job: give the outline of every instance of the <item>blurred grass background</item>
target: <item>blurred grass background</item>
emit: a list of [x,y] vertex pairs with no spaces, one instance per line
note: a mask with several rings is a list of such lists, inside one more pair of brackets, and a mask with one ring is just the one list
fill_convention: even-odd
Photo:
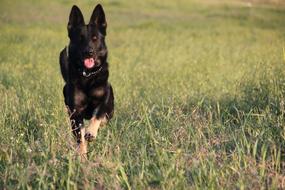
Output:
[[114,87],[116,102],[115,116],[108,126],[101,129],[95,143],[90,146],[89,162],[83,164],[75,157],[74,144],[69,125],[68,117],[64,108],[62,90],[63,82],[59,69],[58,57],[60,50],[68,44],[66,27],[71,6],[76,3],[81,9],[87,23],[97,1],[70,1],[64,0],[54,1],[40,0],[15,1],[1,0],[0,5],[0,182],[0,189],[254,189],[270,189],[285,188],[285,154],[284,147],[285,129],[284,106],[285,84],[284,42],[285,36],[285,8],[282,0],[263,1],[246,1],[188,0],[168,1],[148,0],[136,2],[128,0],[101,1],[106,13],[108,24],[107,44],[109,49],[110,81]]

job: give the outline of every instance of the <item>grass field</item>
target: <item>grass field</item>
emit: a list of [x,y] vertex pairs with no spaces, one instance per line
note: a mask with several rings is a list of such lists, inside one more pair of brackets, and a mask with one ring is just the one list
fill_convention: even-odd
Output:
[[34,0],[18,1],[1,0],[0,5],[0,153],[0,189],[199,189],[285,189],[285,37],[285,9],[282,5],[236,2],[180,0],[176,1],[146,0],[142,1],[120,0],[103,1],[108,23],[107,45],[109,49],[110,79],[114,89],[116,102],[115,115],[110,124],[101,129],[95,143],[90,145],[89,162],[81,163],[75,155],[73,139],[63,101],[62,88],[64,83],[60,74],[58,59],[60,50],[68,44],[66,25],[71,6],[76,3],[83,11],[87,22],[97,1],[69,1],[65,0],[51,1],[46,0],[38,1]]

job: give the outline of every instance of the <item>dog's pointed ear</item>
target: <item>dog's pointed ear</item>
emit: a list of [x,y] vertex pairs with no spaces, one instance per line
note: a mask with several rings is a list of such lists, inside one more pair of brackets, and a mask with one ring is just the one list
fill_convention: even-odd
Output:
[[104,11],[102,6],[100,5],[102,4],[98,4],[93,11],[92,15],[90,19],[89,24],[92,25],[96,26],[103,35],[106,35],[106,32],[107,24]]
[[71,29],[72,31],[72,27],[73,28],[84,25],[85,23],[84,24],[84,19],[82,14],[79,8],[75,5],[73,5],[73,6],[70,13],[69,18],[68,26],[67,26],[69,33]]

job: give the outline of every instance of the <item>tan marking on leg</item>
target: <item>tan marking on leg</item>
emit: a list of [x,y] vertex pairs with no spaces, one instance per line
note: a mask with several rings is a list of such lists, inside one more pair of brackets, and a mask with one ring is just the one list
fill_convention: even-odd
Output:
[[103,127],[106,126],[106,125],[108,121],[106,116],[104,117],[103,117],[101,121],[101,125],[99,126]]
[[87,142],[84,137],[85,135],[85,128],[81,128],[80,131],[80,135],[81,135],[80,139],[80,143],[77,145],[77,149],[76,150],[79,155],[81,159],[81,161],[83,161],[87,160],[87,144],[88,146]]
[[86,140],[91,141],[95,139],[97,135],[98,131],[99,128],[102,121],[102,119],[97,119],[94,117],[92,117],[90,121],[90,123],[87,129],[86,130],[86,134],[85,136]]

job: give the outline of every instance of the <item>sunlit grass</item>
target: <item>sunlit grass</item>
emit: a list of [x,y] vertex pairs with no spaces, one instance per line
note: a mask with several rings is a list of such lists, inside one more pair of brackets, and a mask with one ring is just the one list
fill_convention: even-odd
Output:
[[101,189],[236,189],[284,188],[284,154],[285,122],[284,118],[285,72],[284,54],[285,18],[285,8],[255,4],[248,6],[243,3],[212,3],[182,0],[178,1],[102,1],[108,20],[107,44],[109,49],[110,78],[115,94],[115,114],[110,124],[100,130],[98,137],[90,147],[89,161],[81,164],[74,153],[74,141],[72,137],[62,95],[63,82],[59,69],[58,57],[60,50],[68,44],[66,28],[68,15],[72,4],[77,4],[82,8],[87,22],[96,2],[90,1],[32,1],[14,2],[5,0],[0,3],[0,144],[0,189]]

